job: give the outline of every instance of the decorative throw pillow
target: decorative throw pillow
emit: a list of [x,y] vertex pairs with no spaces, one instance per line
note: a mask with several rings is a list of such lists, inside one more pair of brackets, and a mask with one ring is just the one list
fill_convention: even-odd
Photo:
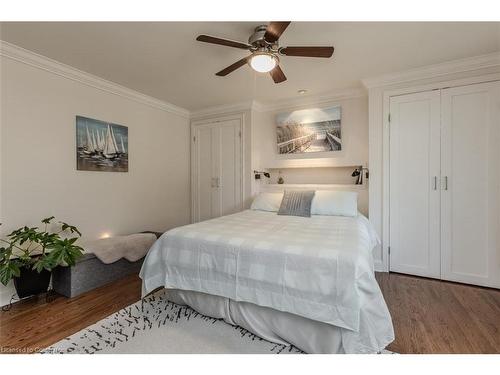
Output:
[[286,215],[293,216],[310,217],[311,215],[311,206],[315,191],[285,191],[281,203],[278,215]]

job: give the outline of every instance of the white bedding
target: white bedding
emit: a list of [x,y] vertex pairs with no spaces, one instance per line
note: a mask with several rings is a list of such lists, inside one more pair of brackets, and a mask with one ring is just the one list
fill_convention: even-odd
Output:
[[145,260],[140,275],[143,280],[143,295],[159,287],[196,291],[251,303],[341,327],[360,337],[359,345],[363,346],[366,339],[372,341],[373,336],[381,336],[380,341],[391,341],[393,337],[391,318],[373,273],[373,261],[371,251],[378,241],[375,232],[365,217],[315,216],[308,218],[278,215],[273,212],[247,210],[239,213],[173,229],[165,233],[151,248]]

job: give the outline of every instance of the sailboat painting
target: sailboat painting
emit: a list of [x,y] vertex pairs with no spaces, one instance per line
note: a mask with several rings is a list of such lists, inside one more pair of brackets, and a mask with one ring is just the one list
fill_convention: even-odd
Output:
[[128,127],[88,118],[80,116],[76,116],[76,146],[77,170],[92,171],[128,172]]

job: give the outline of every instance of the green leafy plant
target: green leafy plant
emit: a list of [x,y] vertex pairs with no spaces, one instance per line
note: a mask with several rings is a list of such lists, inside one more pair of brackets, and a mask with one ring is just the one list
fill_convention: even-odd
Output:
[[[39,273],[43,270],[51,271],[58,266],[70,266],[75,265],[77,259],[83,255],[83,248],[74,244],[81,236],[80,232],[76,227],[63,222],[52,223],[56,217],[52,216],[41,220],[44,228],[25,226],[15,230],[8,234],[5,239],[0,239],[4,246],[0,247],[0,282],[6,286],[14,277],[20,277],[20,268],[25,267],[31,268]],[[49,226],[56,226],[55,230],[49,230]]]

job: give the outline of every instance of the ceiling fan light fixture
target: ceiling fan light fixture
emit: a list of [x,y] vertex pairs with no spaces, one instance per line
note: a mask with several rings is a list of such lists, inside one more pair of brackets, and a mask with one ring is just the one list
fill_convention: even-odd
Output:
[[251,58],[249,63],[252,68],[256,71],[262,73],[266,73],[271,71],[277,66],[278,62],[278,58],[274,55],[270,53],[255,53]]
[[[279,39],[290,23],[290,21],[273,22],[266,25],[259,25],[245,43],[233,40],[221,38],[203,34],[198,36],[196,40],[202,42],[245,50],[252,53],[216,73],[216,76],[224,77],[247,64],[255,71],[261,73],[268,73],[274,82],[278,84],[288,80],[280,66],[280,56],[289,56],[323,58],[328,58],[332,57],[334,50],[334,46],[294,46],[280,47]],[[305,90],[300,90],[299,94],[305,93]]]

